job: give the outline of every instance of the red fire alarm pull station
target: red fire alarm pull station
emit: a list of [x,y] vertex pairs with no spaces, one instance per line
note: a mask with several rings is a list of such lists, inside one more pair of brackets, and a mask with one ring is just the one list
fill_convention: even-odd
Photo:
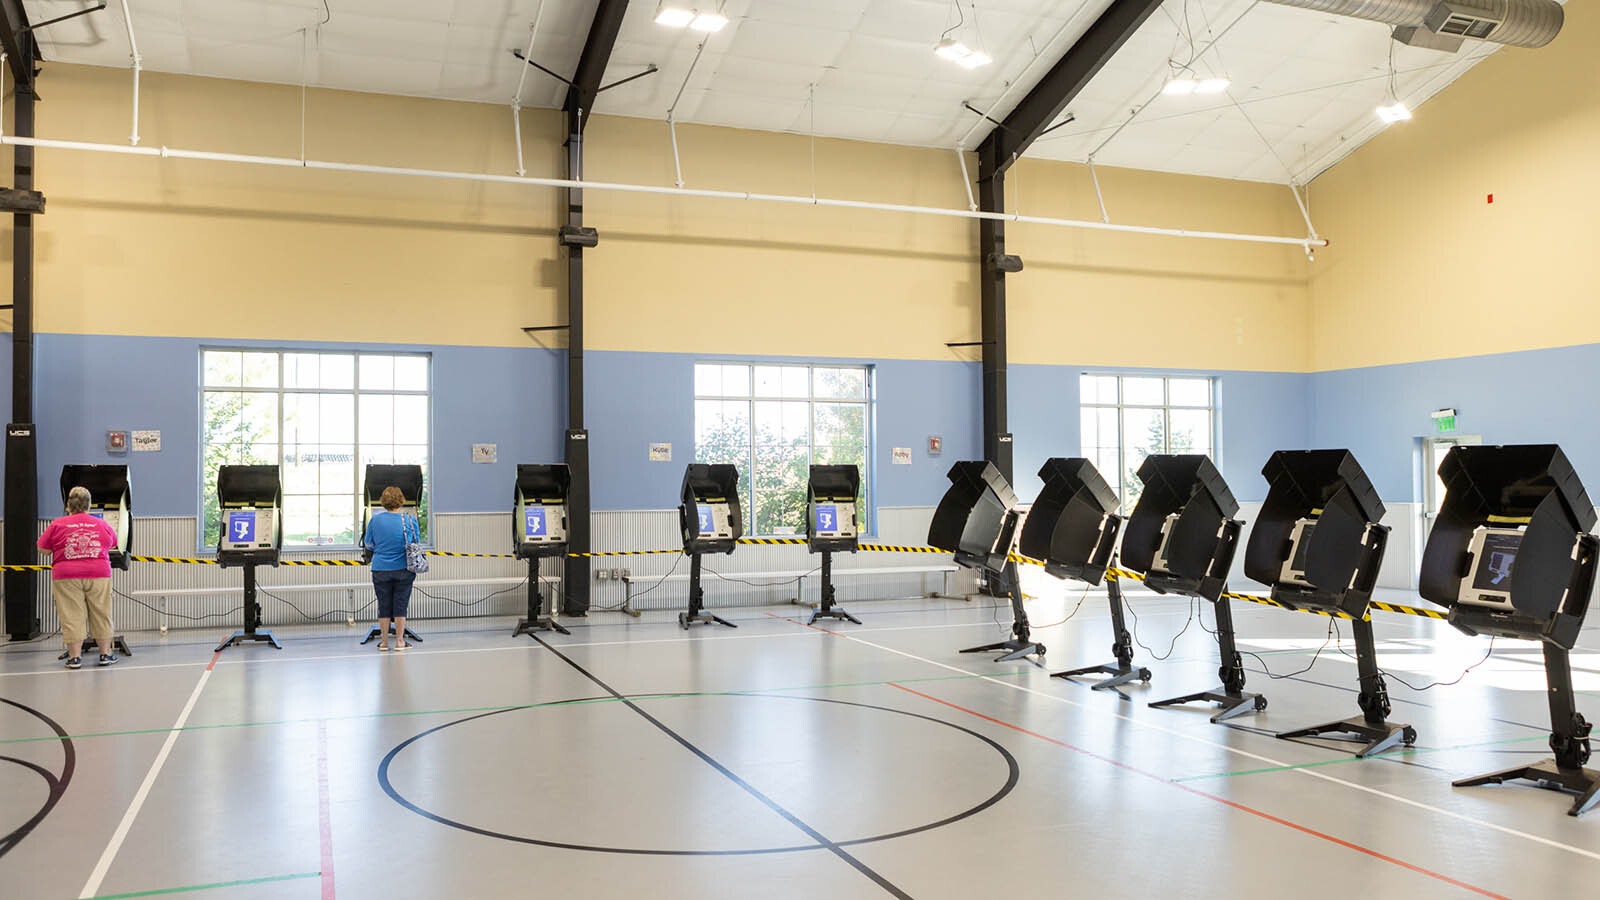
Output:
[[1489,204],[1493,204],[1494,200],[1494,194],[1490,192],[1487,196],[1486,202]]

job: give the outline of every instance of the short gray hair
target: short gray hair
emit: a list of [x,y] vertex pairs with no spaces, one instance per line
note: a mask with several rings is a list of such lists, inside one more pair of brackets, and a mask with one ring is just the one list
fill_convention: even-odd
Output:
[[70,514],[86,513],[91,503],[90,491],[81,486],[74,486],[68,493],[66,504],[66,511]]

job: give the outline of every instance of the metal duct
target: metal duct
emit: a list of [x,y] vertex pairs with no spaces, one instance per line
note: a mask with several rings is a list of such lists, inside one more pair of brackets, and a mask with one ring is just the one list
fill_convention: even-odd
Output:
[[1271,0],[1279,4],[1395,25],[1395,38],[1405,43],[1422,44],[1415,36],[1425,36],[1430,39],[1425,45],[1441,49],[1456,49],[1464,37],[1506,45],[1531,48],[1542,47],[1555,38],[1564,24],[1564,8],[1554,0],[1472,0],[1468,3],[1451,0]]

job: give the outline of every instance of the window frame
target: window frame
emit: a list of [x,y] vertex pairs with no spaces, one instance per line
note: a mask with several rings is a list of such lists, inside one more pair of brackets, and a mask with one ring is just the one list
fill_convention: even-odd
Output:
[[[215,484],[206,485],[206,402],[208,393],[268,394],[277,398],[276,448],[281,478],[286,445],[283,424],[286,394],[351,397],[352,462],[354,483],[351,495],[355,539],[350,543],[305,544],[285,542],[280,549],[287,553],[347,552],[360,547],[362,519],[362,455],[360,399],[364,395],[422,397],[426,403],[426,441],[423,445],[425,485],[431,487],[435,454],[434,354],[427,351],[397,350],[364,350],[326,347],[304,348],[280,346],[203,344],[197,355],[198,379],[196,420],[199,427],[196,464],[196,537],[198,550],[215,552],[215,544],[206,544],[206,499],[208,490],[215,491]],[[208,353],[253,354],[273,354],[276,358],[276,386],[268,388],[239,385],[208,385],[205,360]],[[422,358],[426,367],[425,387],[421,389],[361,389],[361,362],[363,357]],[[285,377],[290,356],[349,357],[352,364],[351,386],[347,388],[291,387]],[[421,515],[422,542],[432,544],[432,502]],[[373,447],[418,446],[410,444],[396,444],[392,439],[386,443],[368,443]]]
[[[863,408],[863,446],[861,502],[858,517],[865,521],[859,535],[865,539],[876,533],[878,514],[876,506],[875,473],[873,451],[876,441],[876,367],[869,363],[788,359],[702,358],[694,359],[691,374],[691,404],[707,401],[745,403],[747,410],[747,437],[744,461],[738,465],[741,476],[741,502],[746,536],[783,538],[805,536],[804,523],[798,524],[792,532],[765,534],[754,529],[758,516],[755,504],[755,404],[759,402],[805,402],[808,409],[807,447],[808,465],[816,464],[817,431],[816,408],[818,404],[857,404]],[[807,391],[805,397],[758,393],[755,370],[760,367],[790,368],[803,367],[807,370]],[[743,394],[700,394],[698,383],[699,366],[734,366],[746,368],[749,376],[749,390]],[[817,396],[815,372],[819,369],[859,370],[864,376],[864,389],[860,399]],[[692,458],[698,462],[700,449],[698,409],[691,409],[691,427],[694,433]],[[745,480],[749,483],[749,491],[744,488]]]
[[[1079,376],[1080,433],[1079,438],[1080,453],[1095,463],[1097,470],[1101,469],[1097,452],[1103,445],[1090,446],[1082,426],[1083,411],[1115,409],[1117,416],[1116,432],[1118,463],[1116,480],[1106,479],[1121,503],[1120,513],[1126,517],[1132,510],[1123,479],[1128,467],[1128,449],[1125,437],[1126,424],[1125,409],[1161,410],[1163,419],[1163,431],[1169,454],[1172,434],[1171,415],[1173,410],[1206,411],[1210,434],[1210,450],[1206,455],[1220,468],[1222,464],[1221,429],[1220,412],[1221,376],[1215,374],[1102,370],[1081,370]],[[1127,379],[1160,379],[1162,383],[1162,398],[1160,404],[1127,402],[1124,386]],[[1176,381],[1205,381],[1208,389],[1206,405],[1173,404],[1171,382]],[[1090,400],[1084,386],[1085,378],[1116,378],[1117,400],[1112,404]]]

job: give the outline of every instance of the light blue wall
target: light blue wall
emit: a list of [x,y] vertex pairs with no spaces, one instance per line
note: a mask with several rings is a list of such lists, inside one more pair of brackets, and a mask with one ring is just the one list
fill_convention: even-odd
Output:
[[[1493,443],[1560,442],[1582,475],[1600,487],[1600,427],[1585,384],[1600,367],[1600,344],[1313,374],[1220,372],[1221,470],[1241,502],[1264,497],[1260,467],[1274,449],[1345,446],[1354,451],[1386,501],[1412,501],[1416,439],[1431,432],[1429,411],[1457,407],[1459,430]],[[133,467],[137,509],[144,515],[193,515],[197,506],[198,353],[201,345],[270,346],[259,342],[41,334],[36,339],[36,378],[42,512],[58,507],[54,474],[66,462],[126,462]],[[560,460],[565,406],[565,354],[548,350],[375,345],[361,348],[425,351],[434,355],[434,502],[441,512],[498,511],[506,506],[515,463]],[[683,466],[693,454],[693,362],[715,356],[591,351],[586,357],[594,507],[601,510],[675,507]],[[877,503],[887,506],[929,506],[942,496],[950,463],[981,457],[981,371],[977,363],[847,360],[874,365],[878,403],[875,442]],[[1047,457],[1079,451],[1078,374],[1086,367],[1019,365],[1008,370],[1017,490],[1026,500],[1037,492],[1036,470]],[[112,457],[103,449],[106,429],[160,429],[163,451]],[[496,443],[501,462],[485,466],[470,463],[471,443]],[[673,443],[673,463],[649,463],[646,450],[653,440]],[[897,446],[913,448],[913,465],[891,466],[890,450]],[[0,339],[0,370],[10,372],[11,341]],[[941,457],[927,455],[927,437],[945,439]],[[309,349],[349,349],[343,345],[273,344]],[[0,392],[0,410],[9,414],[9,391]]]
[[[130,465],[136,511],[151,516],[194,516],[198,507],[198,359],[201,346],[270,346],[285,349],[351,349],[348,345],[215,341],[191,339],[47,334],[36,337],[36,418],[39,430],[40,511],[48,515],[60,505],[57,478],[64,463],[120,463]],[[516,463],[560,460],[565,411],[564,353],[531,349],[364,345],[360,349],[432,353],[434,377],[432,507],[441,513],[509,509]],[[159,452],[112,455],[105,450],[105,431],[113,429],[153,429],[161,431],[162,448]],[[473,443],[498,444],[498,464],[472,464],[470,448]]]
[[1354,452],[1385,501],[1416,503],[1414,450],[1419,438],[1434,431],[1429,413],[1440,408],[1457,408],[1457,433],[1479,435],[1489,444],[1559,443],[1590,490],[1600,485],[1600,417],[1596,417],[1593,380],[1600,367],[1600,344],[1318,373],[1310,376],[1314,442],[1321,446],[1346,446]]
[[1046,459],[1056,456],[1078,456],[1081,451],[1079,375],[1085,371],[1156,375],[1212,375],[1218,378],[1218,406],[1220,469],[1238,501],[1253,502],[1265,499],[1267,485],[1259,471],[1274,450],[1307,448],[1311,436],[1310,413],[1306,400],[1310,376],[1292,373],[1235,372],[1210,373],[1159,369],[1112,369],[1078,366],[1014,365],[1008,368],[1009,420],[1014,436],[1015,490],[1024,501],[1034,499],[1041,484],[1036,474]]

